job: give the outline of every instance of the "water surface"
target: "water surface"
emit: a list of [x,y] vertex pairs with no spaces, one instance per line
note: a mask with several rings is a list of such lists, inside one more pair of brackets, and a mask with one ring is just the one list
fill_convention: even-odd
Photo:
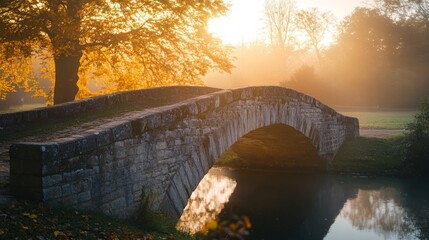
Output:
[[376,240],[381,239],[429,239],[429,190],[425,186],[426,182],[385,178],[359,178],[335,176],[310,173],[295,175],[289,172],[257,171],[217,168],[213,168],[205,177],[191,198],[178,224],[178,228],[191,232],[197,231],[210,219],[229,219],[233,216],[248,216],[252,222],[251,235],[246,239],[345,239],[349,240],[356,239]]

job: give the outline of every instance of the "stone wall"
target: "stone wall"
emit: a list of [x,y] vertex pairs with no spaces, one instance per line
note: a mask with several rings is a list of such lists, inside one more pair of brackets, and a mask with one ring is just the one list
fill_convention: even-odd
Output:
[[313,98],[295,91],[279,87],[252,87],[235,90],[224,90],[187,100],[176,104],[140,112],[122,120],[92,129],[75,136],[49,143],[19,143],[11,145],[11,188],[16,195],[43,201],[54,206],[65,206],[80,209],[98,210],[110,215],[121,217],[131,216],[138,206],[142,189],[151,196],[151,207],[178,217],[183,210],[189,197],[200,181],[222,153],[243,135],[255,129],[274,124],[286,124],[297,129],[310,139],[322,157],[330,161],[345,140],[359,135],[359,125],[357,119],[343,116]]
[[159,87],[137,90],[128,91],[104,95],[56,105],[48,107],[44,107],[31,110],[8,113],[0,114],[0,134],[10,133],[17,130],[21,131],[26,128],[37,127],[37,124],[51,122],[60,121],[64,119],[70,119],[79,117],[85,114],[92,113],[95,111],[102,111],[106,109],[122,106],[129,104],[136,104],[156,100],[160,98],[172,97],[186,94],[201,95],[220,90],[215,88],[203,87],[177,86],[172,86],[168,87]]

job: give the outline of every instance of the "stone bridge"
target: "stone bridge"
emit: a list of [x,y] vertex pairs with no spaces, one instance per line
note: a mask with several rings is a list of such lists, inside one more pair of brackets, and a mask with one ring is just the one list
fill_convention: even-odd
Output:
[[[296,129],[309,138],[321,157],[327,161],[332,160],[338,150],[345,140],[359,136],[359,124],[357,119],[343,116],[314,98],[290,89],[278,87],[253,87],[230,90],[223,90],[199,87],[170,87],[165,90],[157,87],[157,92],[168,91],[178,93],[182,91],[198,92],[200,96],[190,98],[181,102],[154,108],[147,108],[123,115],[113,121],[99,123],[89,129],[82,129],[68,136],[38,141],[15,143],[10,146],[10,186],[12,195],[42,201],[52,206],[58,206],[101,211],[107,214],[124,218],[132,215],[138,207],[142,191],[149,195],[152,209],[162,211],[177,217],[180,216],[191,194],[205,174],[215,163],[220,155],[241,137],[253,130],[275,124],[285,124]],[[66,109],[72,109],[76,114],[91,108],[83,107],[91,99],[67,104]],[[140,90],[115,95],[117,99],[127,99],[129,105],[133,100],[123,96],[146,95],[154,90]],[[33,118],[41,117],[44,112],[37,112]],[[37,111],[50,111],[48,107]]]

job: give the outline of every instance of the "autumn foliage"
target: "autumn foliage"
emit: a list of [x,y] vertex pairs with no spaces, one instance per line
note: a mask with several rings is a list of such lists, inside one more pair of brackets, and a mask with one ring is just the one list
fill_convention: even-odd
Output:
[[[7,93],[20,87],[39,95],[48,96],[49,92],[39,86],[38,80],[42,78],[50,79],[54,83],[53,96],[55,104],[74,100],[75,96],[84,97],[96,94],[154,86],[193,84],[200,84],[200,76],[205,74],[210,68],[229,72],[231,65],[227,48],[223,47],[221,41],[207,32],[208,19],[227,12],[227,6],[222,0],[206,1],[195,1],[101,0],[6,0],[0,2],[0,78],[0,96],[3,100]],[[93,79],[98,85],[96,89],[91,90],[86,86]],[[34,67],[40,70],[36,76]]]

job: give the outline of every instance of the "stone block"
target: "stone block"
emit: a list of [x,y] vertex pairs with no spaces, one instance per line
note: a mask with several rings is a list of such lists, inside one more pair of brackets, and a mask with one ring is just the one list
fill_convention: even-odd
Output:
[[147,119],[143,118],[139,118],[141,119],[132,120],[131,122],[132,132],[133,136],[141,136],[146,130],[147,132],[147,126],[148,122]]
[[67,196],[72,194],[72,187],[71,185],[67,183],[68,184],[65,184],[61,186],[61,190],[62,196]]
[[161,142],[157,142],[155,147],[157,151],[167,149],[167,142],[163,141]]
[[58,151],[55,155],[56,156],[52,156],[51,159],[55,158],[60,159],[69,159],[77,156],[78,154],[79,156],[79,151],[78,146],[79,148],[80,144],[77,139],[72,138],[68,138],[64,140],[66,141],[62,141],[56,144]]
[[157,112],[155,112],[145,118],[147,119],[147,124],[148,130],[150,129],[154,129],[162,126],[161,115]]
[[174,209],[175,215],[177,218],[181,216],[182,213],[185,206],[181,200],[180,200],[181,198],[178,193],[177,188],[172,185],[169,187],[167,195],[168,197],[168,201],[170,202]]
[[182,144],[182,140],[180,139],[175,139],[174,142],[175,147],[176,146],[180,146]]
[[81,203],[91,200],[91,192],[89,191],[85,191],[83,192],[82,192],[77,195],[77,199],[79,203]]
[[52,199],[56,199],[62,196],[62,191],[60,186],[53,186],[55,187],[44,188],[43,191],[43,199],[45,200]]
[[110,130],[111,129],[99,129],[101,130],[97,130],[93,133],[95,136],[96,140],[97,148],[101,148],[99,147],[105,146],[112,143],[113,142],[113,138],[112,133]]
[[132,133],[132,127],[130,122],[126,122],[124,123],[120,123],[117,125],[112,127],[111,132],[112,130],[113,141],[115,142],[127,139],[132,138],[133,134]]
[[127,155],[125,147],[115,147],[114,154],[114,158],[117,159],[121,159],[126,157]]
[[43,177],[43,187],[49,187],[53,186],[58,185],[61,183],[62,179],[62,175],[60,174],[54,174],[56,175],[52,175]]

